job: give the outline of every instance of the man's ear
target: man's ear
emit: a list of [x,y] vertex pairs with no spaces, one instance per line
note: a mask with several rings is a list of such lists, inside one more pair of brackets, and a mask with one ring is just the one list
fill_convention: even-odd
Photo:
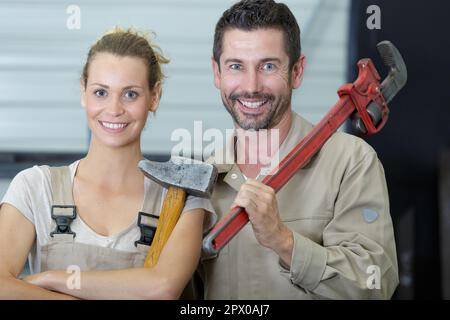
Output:
[[220,67],[219,65],[215,60],[213,56],[211,59],[213,71],[214,77],[214,84],[217,89],[220,89]]
[[162,88],[161,83],[162,82],[158,81],[152,90],[151,94],[151,98],[150,102],[149,111],[154,112],[156,111],[159,105],[160,100],[162,92]]
[[292,89],[296,89],[301,85],[303,78],[304,73],[304,69],[306,65],[306,57],[302,54],[293,66],[292,68],[291,77]]
[[81,79],[80,82],[80,96],[81,104],[83,108],[86,108],[87,103],[86,102],[86,85],[84,81],[84,80]]

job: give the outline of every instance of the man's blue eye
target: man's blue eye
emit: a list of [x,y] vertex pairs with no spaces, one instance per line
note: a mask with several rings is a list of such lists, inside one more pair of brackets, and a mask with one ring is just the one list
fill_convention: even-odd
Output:
[[235,70],[239,70],[241,69],[241,65],[239,64],[232,64],[231,66],[230,64],[230,69]]
[[267,63],[263,65],[263,69],[267,71],[273,71],[275,69],[275,65],[271,63]]
[[131,91],[127,91],[125,95],[126,98],[129,99],[134,99],[138,97],[138,93],[136,91],[130,90]]
[[97,97],[103,97],[107,96],[107,92],[103,89],[97,89],[99,90],[95,90],[94,93]]

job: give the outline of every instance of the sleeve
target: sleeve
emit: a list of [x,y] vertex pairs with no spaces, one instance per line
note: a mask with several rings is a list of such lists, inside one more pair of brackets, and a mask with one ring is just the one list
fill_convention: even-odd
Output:
[[22,213],[22,215],[35,225],[32,207],[31,193],[30,186],[27,176],[31,171],[33,169],[27,169],[20,172],[14,177],[9,186],[5,195],[0,203],[0,207],[3,203],[7,203],[13,206]]
[[389,299],[394,292],[399,282],[396,252],[392,221],[390,216],[388,193],[383,168],[374,151],[368,153],[352,168],[344,175],[335,204],[333,218],[325,228],[323,234],[323,246],[297,233],[294,233],[294,245],[290,271],[280,262],[280,272],[289,279],[292,284],[319,298],[342,299]]
[[213,207],[210,200],[205,198],[196,197],[189,194],[186,199],[184,208],[183,209],[182,214],[191,210],[200,208],[205,210],[205,216],[203,228],[204,233],[208,232],[215,224],[217,221],[217,216]]

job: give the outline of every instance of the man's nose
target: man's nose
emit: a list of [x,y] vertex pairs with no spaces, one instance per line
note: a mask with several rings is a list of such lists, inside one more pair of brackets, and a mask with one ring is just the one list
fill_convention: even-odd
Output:
[[251,94],[261,92],[261,79],[259,79],[259,75],[257,70],[247,70],[246,75],[245,73],[243,88],[246,92],[251,93]]

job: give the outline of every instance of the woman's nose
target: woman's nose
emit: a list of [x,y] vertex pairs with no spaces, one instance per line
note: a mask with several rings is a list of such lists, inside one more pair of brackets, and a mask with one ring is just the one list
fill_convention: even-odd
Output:
[[109,102],[107,108],[108,113],[112,116],[119,116],[125,112],[124,106],[122,101],[121,101],[120,97],[112,97]]

